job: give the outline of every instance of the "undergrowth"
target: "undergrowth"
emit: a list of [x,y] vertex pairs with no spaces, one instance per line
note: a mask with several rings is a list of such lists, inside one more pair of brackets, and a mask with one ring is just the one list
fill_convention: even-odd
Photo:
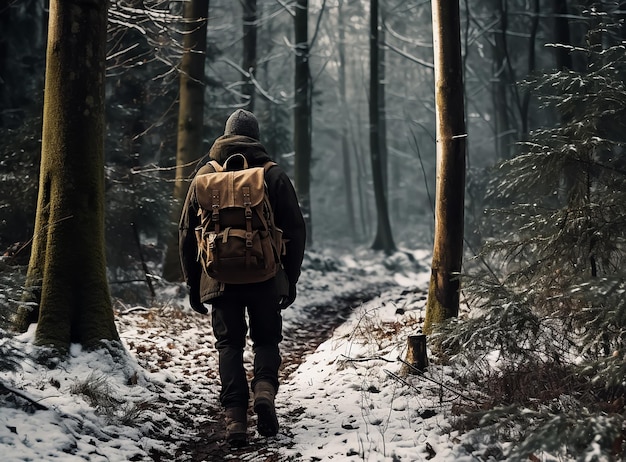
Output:
[[619,22],[619,12],[606,3],[604,10],[597,6],[581,13],[590,25],[586,46],[569,51],[582,54],[587,67],[583,72],[560,71],[534,78],[528,82],[545,106],[560,115],[556,126],[537,129],[520,145],[520,155],[497,166],[488,189],[491,207],[488,228],[496,230],[476,257],[474,269],[464,276],[464,291],[470,310],[468,315],[443,325],[433,338],[436,351],[459,370],[459,379],[478,396],[478,402],[457,405],[457,428],[467,431],[479,427],[511,443],[505,457],[509,460],[528,460],[529,455],[545,454],[552,458],[584,461],[623,460],[626,456],[626,273],[623,268],[626,246],[626,167],[624,131],[626,117],[626,60]]

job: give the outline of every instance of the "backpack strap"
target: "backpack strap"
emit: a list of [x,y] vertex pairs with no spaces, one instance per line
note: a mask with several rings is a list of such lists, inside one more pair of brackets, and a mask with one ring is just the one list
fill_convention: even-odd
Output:
[[[211,200],[212,206],[211,215],[211,219],[215,225],[215,232],[217,235],[220,231],[219,220],[219,212],[220,196],[218,190],[211,190]],[[213,169],[213,173],[222,172],[223,168],[217,161],[211,160],[204,165],[208,166]],[[202,207],[198,211],[199,217],[202,213]]]
[[273,161],[267,161],[263,166],[265,174],[269,171],[270,168],[277,165],[277,163]]
[[214,224],[215,235],[219,234],[220,230],[219,214],[220,202],[220,197],[219,190],[215,189],[211,191],[211,202],[212,208],[211,215],[211,219]]
[[253,244],[252,239],[253,235],[252,228],[252,218],[251,199],[250,186],[243,186],[242,190],[243,198],[243,204],[245,208],[245,220],[246,224],[245,239],[245,252],[246,268],[249,268],[251,265],[251,251]]
[[216,161],[214,160],[210,160],[212,161],[207,162],[206,166],[207,165],[213,168],[214,172],[219,172],[223,171],[223,167]]
[[[272,228],[272,233],[275,234],[276,226],[274,219],[274,212],[270,203],[269,202],[269,198],[268,196],[267,211],[266,209],[267,216],[261,217],[267,229]],[[281,255],[285,255],[285,250],[284,245],[281,238],[278,240],[272,239],[272,247],[277,261],[281,261]],[[273,161],[267,161],[263,166],[265,176],[267,174],[271,167],[279,165]],[[266,182],[266,188],[267,186],[267,180]]]

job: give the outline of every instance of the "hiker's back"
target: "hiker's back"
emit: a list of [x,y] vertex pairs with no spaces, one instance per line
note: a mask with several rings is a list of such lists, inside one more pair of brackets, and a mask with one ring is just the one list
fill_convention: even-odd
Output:
[[[273,400],[279,384],[279,369],[281,362],[279,344],[282,338],[282,310],[290,306],[296,298],[296,284],[300,276],[306,238],[306,229],[294,186],[285,171],[274,165],[260,139],[259,123],[253,113],[239,108],[226,121],[224,134],[215,140],[207,156],[215,162],[205,163],[195,174],[187,195],[179,224],[179,247],[184,278],[189,290],[189,304],[194,311],[211,317],[211,326],[219,353],[220,403],[224,409],[225,439],[232,448],[247,444],[248,419],[251,389],[253,410],[257,415],[257,432],[268,437],[278,434],[279,425]],[[249,332],[254,355],[251,382],[245,372],[244,350]],[[236,171],[227,171],[238,161],[246,160],[253,169],[241,164]],[[284,231],[284,247],[282,235],[276,224]],[[235,285],[255,281],[259,284]]]

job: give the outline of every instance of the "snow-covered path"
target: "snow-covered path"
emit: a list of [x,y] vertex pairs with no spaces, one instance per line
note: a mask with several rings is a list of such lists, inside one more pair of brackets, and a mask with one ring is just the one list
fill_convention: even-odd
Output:
[[[76,345],[68,358],[49,371],[26,358],[17,370],[1,370],[0,381],[47,408],[39,411],[15,394],[0,394],[0,447],[3,461],[178,461],[185,462],[231,460],[260,461],[365,461],[474,460],[491,446],[484,443],[467,446],[450,428],[451,407],[460,397],[436,385],[436,381],[451,383],[445,368],[433,364],[427,372],[437,380],[433,382],[417,377],[402,380],[398,377],[407,337],[421,329],[429,271],[427,252],[400,253],[385,259],[366,251],[354,256],[338,258],[308,255],[295,305],[284,311],[283,380],[276,402],[282,430],[276,438],[260,438],[254,430],[255,418],[252,414],[249,430],[251,445],[234,453],[223,444],[217,360],[209,317],[197,315],[186,306],[186,295],[179,286],[162,287],[154,307],[116,305],[118,330],[130,354],[127,362],[122,364],[105,352],[86,352]],[[32,353],[32,331],[16,339],[5,338],[3,347]],[[246,360],[252,359],[248,350]]]

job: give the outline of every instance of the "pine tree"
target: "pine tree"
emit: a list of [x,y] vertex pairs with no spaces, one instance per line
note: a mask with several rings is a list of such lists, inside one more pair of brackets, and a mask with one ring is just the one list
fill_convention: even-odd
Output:
[[595,7],[583,12],[590,26],[585,46],[569,50],[587,63],[584,71],[561,70],[531,79],[526,82],[542,100],[544,108],[559,112],[559,124],[534,130],[520,146],[520,155],[494,168],[489,197],[495,207],[491,214],[499,232],[486,244],[479,258],[485,269],[465,278],[471,311],[467,319],[450,324],[436,337],[453,359],[475,365],[471,379],[492,397],[482,421],[496,429],[516,427],[524,430],[506,432],[519,442],[508,456],[521,457],[542,450],[557,456],[571,455],[581,460],[626,456],[624,441],[626,355],[626,270],[626,158],[624,154],[626,126],[626,56],[616,11]]

